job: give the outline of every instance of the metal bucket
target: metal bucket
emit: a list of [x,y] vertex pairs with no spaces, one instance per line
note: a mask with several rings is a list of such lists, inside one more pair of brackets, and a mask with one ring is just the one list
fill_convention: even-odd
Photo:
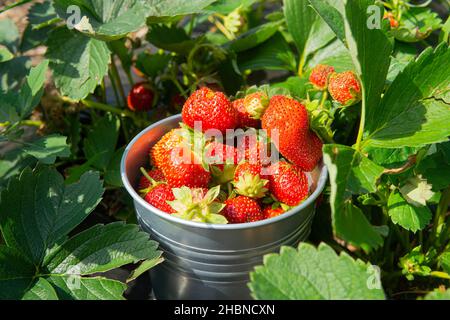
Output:
[[294,246],[308,237],[315,210],[315,202],[324,188],[327,177],[327,170],[322,163],[311,173],[313,194],[299,206],[284,214],[275,218],[252,223],[221,225],[203,224],[184,220],[174,217],[155,208],[144,201],[135,190],[140,176],[139,168],[148,164],[149,148],[155,143],[168,131],[178,126],[182,116],[176,115],[152,125],[135,137],[126,148],[121,162],[121,175],[125,187],[133,199],[138,220],[143,230],[150,234],[164,252],[165,262],[151,270],[151,278],[154,292],[157,299],[251,299],[247,284],[249,280],[249,273],[257,265],[261,264],[263,255],[278,251],[282,245]]

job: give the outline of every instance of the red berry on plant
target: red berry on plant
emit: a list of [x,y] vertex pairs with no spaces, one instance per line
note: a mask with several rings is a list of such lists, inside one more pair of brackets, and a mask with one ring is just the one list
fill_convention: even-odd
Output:
[[355,74],[351,71],[347,71],[342,73],[334,73],[330,76],[328,89],[330,94],[334,100],[338,102],[343,106],[347,107],[355,104],[361,101],[361,88],[360,83],[358,79]]
[[148,111],[152,107],[154,100],[155,95],[149,84],[145,82],[141,82],[134,85],[129,93],[127,100],[128,104],[128,108],[133,111]]
[[322,157],[322,142],[316,134],[310,130],[308,115],[305,107],[299,102],[288,97],[279,95],[271,98],[269,106],[262,118],[262,127],[266,130],[281,154],[288,160],[306,171],[312,171]]
[[237,196],[237,197],[229,199],[225,201],[225,207],[222,212],[222,213],[227,219],[229,223],[242,223],[259,221],[264,219],[264,216],[260,207],[257,201],[251,198],[243,196]]
[[335,71],[334,67],[331,66],[318,64],[312,69],[309,80],[314,86],[317,89],[322,91],[327,89],[329,76]]
[[396,19],[393,13],[391,12],[385,12],[383,19],[388,19],[390,23],[391,28],[398,28],[399,24],[399,23]]

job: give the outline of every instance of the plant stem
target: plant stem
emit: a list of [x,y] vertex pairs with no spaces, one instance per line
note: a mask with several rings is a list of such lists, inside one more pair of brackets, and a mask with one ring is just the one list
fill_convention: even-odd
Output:
[[172,82],[173,82],[179,91],[182,96],[187,99],[188,97],[185,89],[184,91],[181,85],[176,77],[177,76],[172,76],[174,77],[171,77]]
[[190,21],[188,32],[188,36],[191,37],[193,32],[194,27],[196,18],[196,14],[193,14]]
[[448,273],[439,271],[432,271],[430,274],[431,276],[439,278],[444,279],[450,280],[450,275]]
[[[19,122],[18,125],[39,127],[43,125],[45,123],[39,120],[23,120]],[[6,127],[12,125],[12,123],[8,121],[7,122],[1,123],[0,122],[0,127]]]
[[52,25],[64,21],[60,18],[54,18],[52,19],[51,19],[35,26],[33,26],[32,30],[39,30]]
[[110,70],[111,68],[112,81],[115,80],[118,87],[118,90],[123,101],[123,105],[126,106],[127,102],[127,98],[126,97],[121,79],[116,65],[115,62],[114,55],[112,58],[111,66]]
[[450,187],[449,187],[443,191],[436,212],[433,225],[432,237],[433,241],[435,241],[439,239],[444,228],[445,224],[446,216],[450,202]]
[[113,91],[115,98],[116,103],[119,104],[119,96],[118,92],[117,87],[114,81],[110,71],[108,73]]
[[81,101],[86,107],[103,111],[110,112],[123,117],[128,117],[134,120],[135,121],[139,121],[139,120],[136,115],[130,111],[126,109],[122,109],[118,108],[105,104],[97,102],[90,100],[86,100],[86,99]]
[[216,26],[225,36],[229,41],[231,41],[235,39],[235,36],[230,33],[221,22],[216,19],[212,17],[211,17],[207,19]]
[[9,10],[15,7],[31,2],[33,0],[21,0],[19,1],[18,1],[12,4],[7,6],[4,8],[0,10],[0,14]]
[[306,54],[305,49],[300,58],[299,64],[298,71],[299,78],[300,77],[304,76],[303,75],[303,69],[305,65],[306,61]]
[[324,104],[328,98],[328,92],[327,90],[323,92],[322,97],[320,104],[320,109],[323,109]]
[[363,89],[362,96],[362,109],[360,123],[355,148],[358,151],[360,151],[361,147],[361,143],[363,138],[365,123],[366,109],[366,96],[365,89]]

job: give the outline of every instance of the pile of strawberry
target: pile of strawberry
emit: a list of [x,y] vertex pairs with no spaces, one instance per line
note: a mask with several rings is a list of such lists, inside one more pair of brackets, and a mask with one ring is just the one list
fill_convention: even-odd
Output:
[[[314,169],[322,157],[322,140],[310,129],[307,111],[303,104],[287,96],[277,95],[270,97],[263,91],[258,91],[231,102],[224,94],[205,87],[194,92],[184,104],[182,112],[183,123],[163,136],[150,150],[150,169],[141,168],[142,174],[138,189],[143,198],[151,205],[165,212],[187,220],[209,223],[242,223],[258,221],[280,215],[303,202],[309,196],[309,181],[306,173]],[[225,135],[229,130],[243,128],[248,136],[241,145],[236,145],[236,140],[226,143],[207,133],[212,129]],[[279,151],[282,157],[275,162],[261,155]],[[264,129],[267,134],[262,136],[260,128]]]

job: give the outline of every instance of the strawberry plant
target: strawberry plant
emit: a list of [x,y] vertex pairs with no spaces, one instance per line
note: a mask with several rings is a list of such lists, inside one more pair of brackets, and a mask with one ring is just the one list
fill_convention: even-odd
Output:
[[[163,260],[157,244],[137,228],[133,204],[121,181],[120,162],[126,146],[142,129],[168,116],[182,113],[183,125],[165,134],[150,150],[135,190],[152,206],[180,218],[205,223],[247,223],[280,217],[307,199],[310,193],[307,173],[323,161],[329,171],[329,183],[318,205],[310,239],[296,248],[283,247],[279,254],[270,254],[250,275],[249,289],[255,299],[448,299],[450,282],[450,141],[450,22],[447,1],[365,0],[243,0],[137,0],[115,1],[85,0],[7,1],[0,9],[0,299],[123,299],[127,284],[108,277],[107,271],[134,264],[125,282],[129,283]],[[255,146],[244,145],[242,155],[236,147],[211,140],[194,130],[197,121],[202,122],[202,130],[265,129],[268,136],[257,136]],[[260,156],[261,149],[277,149],[284,159],[268,164]],[[191,139],[201,144],[206,155],[218,161],[205,164],[202,154],[190,148]],[[171,153],[186,150],[191,164],[172,160]],[[12,19],[21,12],[27,19]],[[252,164],[242,161],[253,157]]]

